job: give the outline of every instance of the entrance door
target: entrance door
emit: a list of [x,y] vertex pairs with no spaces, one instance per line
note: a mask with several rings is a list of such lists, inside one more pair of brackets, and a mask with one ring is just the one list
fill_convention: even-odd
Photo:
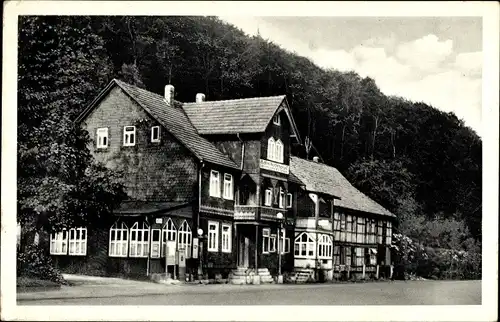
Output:
[[249,265],[249,246],[250,242],[249,238],[241,235],[239,237],[238,262],[238,266],[243,267],[248,267]]

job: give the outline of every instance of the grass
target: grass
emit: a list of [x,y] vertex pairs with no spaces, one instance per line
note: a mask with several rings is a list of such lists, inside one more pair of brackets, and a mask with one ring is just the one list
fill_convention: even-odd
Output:
[[36,278],[24,276],[19,276],[21,277],[17,277],[17,287],[18,291],[27,291],[44,290],[49,289],[60,288],[61,284],[48,280],[44,280]]

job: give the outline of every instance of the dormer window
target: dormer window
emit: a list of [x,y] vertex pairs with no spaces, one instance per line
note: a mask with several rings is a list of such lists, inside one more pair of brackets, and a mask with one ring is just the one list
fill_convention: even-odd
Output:
[[108,146],[108,128],[98,128],[97,131],[97,148],[107,148]]
[[135,126],[125,126],[124,128],[123,141],[123,145],[126,146],[135,146],[136,138],[136,130]]
[[155,143],[156,142],[160,142],[160,127],[158,126],[153,126],[151,129],[151,142]]
[[279,115],[277,114],[275,114],[273,118],[273,124],[278,125],[278,126],[281,125],[281,120]]

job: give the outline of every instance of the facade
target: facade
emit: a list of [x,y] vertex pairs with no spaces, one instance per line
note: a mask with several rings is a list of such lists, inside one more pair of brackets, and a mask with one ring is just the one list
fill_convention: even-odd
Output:
[[395,216],[355,188],[338,170],[333,167],[320,163],[316,156],[313,161],[292,157],[290,163],[292,173],[300,179],[305,185],[305,189],[299,192],[297,199],[300,206],[298,210],[296,222],[294,264],[296,268],[313,268],[327,279],[370,276],[389,276],[389,272],[391,263],[390,250],[392,231],[392,226]]
[[[316,230],[320,229],[320,219],[329,214],[332,223],[341,225],[341,216],[321,203],[344,197],[340,194],[311,189],[301,178],[302,172],[293,170],[295,158],[290,155],[293,144],[302,143],[285,96],[216,101],[205,101],[204,94],[197,94],[194,103],[182,103],[174,100],[174,87],[166,85],[164,95],[158,95],[114,79],[96,98],[76,121],[93,137],[90,148],[95,158],[108,167],[125,173],[128,198],[100,228],[78,227],[50,235],[50,252],[58,266],[66,271],[86,274],[142,276],[167,272],[175,276],[208,274],[209,278],[219,274],[224,277],[238,267],[257,271],[266,270],[275,276],[280,266],[285,273],[310,263],[310,257],[301,258],[302,244],[298,241],[304,232],[310,234],[308,220],[316,215]],[[311,204],[309,194],[315,192],[319,197],[319,208]],[[325,263],[325,270],[333,265],[333,251]],[[327,235],[336,238],[331,224]],[[341,207],[342,211],[360,211],[347,207]],[[339,230],[339,239],[343,236],[343,231]]]

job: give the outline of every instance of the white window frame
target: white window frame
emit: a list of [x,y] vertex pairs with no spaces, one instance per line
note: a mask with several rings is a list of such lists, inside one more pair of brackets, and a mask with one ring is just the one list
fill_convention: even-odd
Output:
[[263,254],[267,254],[270,252],[271,246],[270,248],[271,238],[270,229],[268,228],[263,228],[262,231],[262,252]]
[[281,125],[281,119],[279,115],[280,114],[275,114],[273,117],[273,124],[277,125]]
[[[160,258],[161,256],[161,249],[162,233],[162,229],[156,228],[155,229],[151,229],[150,236],[150,257],[153,258]],[[159,239],[155,239],[155,233],[157,233]]]
[[321,234],[318,239],[318,258],[327,259],[331,259],[333,254],[333,241],[331,236],[325,234]]
[[59,232],[52,232],[50,236],[50,254],[53,255],[67,255],[68,251],[68,232],[67,230],[63,230]]
[[[232,235],[231,225],[227,224],[223,224],[221,225],[222,229],[221,235],[222,237],[222,243],[221,248],[222,252],[227,253],[231,253],[232,249],[231,237]],[[225,229],[226,227],[227,231],[225,233]]]
[[184,220],[182,224],[180,226],[178,230],[178,240],[177,244],[179,249],[183,247],[184,247],[185,251],[185,254],[186,258],[191,258],[192,235],[192,231],[190,226],[186,220]]
[[[295,253],[294,257],[297,258],[314,258],[316,249],[315,242],[314,238],[311,236],[306,232],[301,232],[295,239],[294,243]],[[302,241],[302,236],[306,235],[306,241]],[[302,250],[305,250],[305,255],[302,254]],[[312,254],[308,253],[312,252]]]
[[[135,146],[137,140],[136,133],[136,127],[134,126],[124,126],[123,133],[123,146]],[[128,129],[128,128],[132,128],[133,129]],[[133,140],[130,139],[133,137]]]
[[[207,248],[209,252],[218,252],[219,250],[219,222],[213,221],[209,221],[208,224],[208,241],[207,239],[208,246]],[[215,227],[214,228],[213,230],[211,226]]]
[[220,175],[219,171],[213,170],[211,170],[210,175],[210,189],[209,187],[210,192],[209,192],[211,197],[216,197],[220,198],[221,194],[220,179]]
[[163,226],[162,227],[161,242],[162,240],[161,251],[162,257],[166,257],[167,255],[167,241],[174,241],[177,249],[177,229],[174,223],[171,218],[167,218],[167,219]]
[[293,202],[293,197],[292,193],[287,193],[286,198],[286,208],[292,208]]
[[282,241],[278,247],[281,251],[281,254],[289,253],[290,251],[290,240],[287,236],[286,238],[286,230],[282,228],[281,233]]
[[134,257],[141,258],[149,256],[149,248],[150,230],[149,225],[145,222],[135,222],[130,229],[129,253],[129,257]]
[[272,206],[273,194],[273,192],[271,188],[269,188],[265,190],[265,198],[264,205],[267,206]]
[[[97,136],[97,148],[107,148],[109,145],[109,133],[108,128],[98,128],[96,132]],[[105,140],[105,145],[104,142],[104,138]]]
[[[74,256],[86,256],[87,250],[87,227],[79,227],[77,228],[71,228],[69,232],[68,250],[68,254]],[[82,237],[83,234],[86,237]],[[73,239],[72,237],[73,234]]]
[[267,152],[267,159],[270,160],[275,161],[275,154],[276,150],[275,141],[273,137],[271,137],[268,139]]
[[284,190],[280,187],[279,196],[279,208],[280,208],[284,209],[285,207],[285,202],[286,202],[285,198],[285,194]]
[[234,196],[234,182],[233,177],[231,174],[225,173],[224,176],[223,196],[223,198],[229,200],[233,200]]
[[[123,222],[115,222],[110,229],[109,236],[109,257],[127,257],[128,253],[128,249],[129,231],[127,225]],[[114,239],[112,239],[113,235],[114,231]]]
[[275,157],[274,161],[278,162],[283,163],[284,157],[284,146],[281,140],[279,139],[278,139],[275,144],[275,154],[274,152]]
[[[154,143],[160,142],[161,137],[160,130],[160,126],[153,126],[151,129],[151,142]],[[157,131],[157,136],[155,139],[154,133],[156,129]]]
[[273,253],[277,252],[277,248],[276,246],[277,242],[277,238],[276,234],[271,234],[270,238],[269,249],[268,253]]

